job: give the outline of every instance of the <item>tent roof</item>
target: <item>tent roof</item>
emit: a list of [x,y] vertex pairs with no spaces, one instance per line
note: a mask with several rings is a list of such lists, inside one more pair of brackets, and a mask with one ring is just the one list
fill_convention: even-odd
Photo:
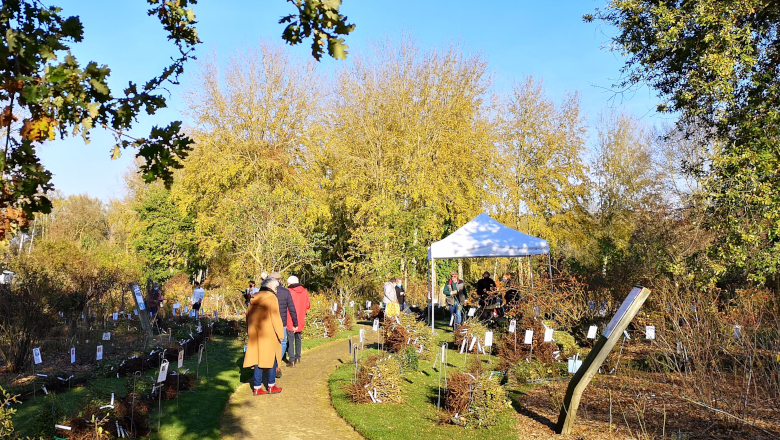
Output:
[[483,257],[514,257],[545,254],[549,254],[549,245],[546,240],[530,236],[503,225],[486,214],[482,213],[447,237],[437,242],[432,243],[428,252],[428,259],[445,259]]

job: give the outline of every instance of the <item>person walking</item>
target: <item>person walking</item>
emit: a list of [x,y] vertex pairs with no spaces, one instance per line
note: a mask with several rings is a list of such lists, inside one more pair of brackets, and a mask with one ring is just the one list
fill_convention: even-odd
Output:
[[444,294],[452,316],[453,328],[457,328],[462,322],[462,311],[461,307],[465,302],[466,298],[465,293],[465,283],[459,279],[457,272],[452,272],[450,280],[447,281],[444,288]]
[[290,293],[297,313],[298,323],[298,329],[294,328],[290,312],[288,309],[288,318],[286,327],[287,331],[288,349],[288,360],[287,367],[293,367],[301,361],[302,339],[302,335],[305,325],[306,315],[311,306],[309,293],[308,292],[296,276],[290,276],[287,281],[288,283],[288,289]]
[[[298,332],[298,320],[296,308],[291,296],[289,290],[281,285],[281,274],[278,272],[272,272],[268,278],[275,279],[279,284],[276,291],[281,319],[286,328],[288,321],[288,309],[290,319],[291,319],[294,331]],[[282,354],[282,359],[284,359],[287,349],[288,342],[287,333],[285,332],[282,342],[281,352]],[[281,378],[281,370],[277,370],[277,376]]]
[[[281,342],[285,333],[279,310],[279,303],[275,295],[279,285],[278,281],[270,278],[262,282],[259,292],[251,297],[246,317],[248,338],[247,347],[243,364],[244,368],[253,368],[253,395],[259,395],[280,393],[282,389],[275,384],[278,363],[281,358]],[[263,391],[262,385],[266,385]]]

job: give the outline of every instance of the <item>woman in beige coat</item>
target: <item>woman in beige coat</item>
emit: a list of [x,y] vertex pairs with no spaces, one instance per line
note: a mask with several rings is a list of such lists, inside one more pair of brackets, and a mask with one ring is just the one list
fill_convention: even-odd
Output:
[[[247,322],[248,340],[243,367],[245,368],[254,367],[253,390],[254,395],[273,394],[281,392],[281,388],[275,385],[276,374],[279,359],[281,359],[281,342],[284,338],[285,332],[282,322],[277,298],[275,294],[279,283],[276,279],[268,278],[262,282],[260,290],[251,297],[247,313]],[[262,390],[262,384],[266,385],[266,390]]]

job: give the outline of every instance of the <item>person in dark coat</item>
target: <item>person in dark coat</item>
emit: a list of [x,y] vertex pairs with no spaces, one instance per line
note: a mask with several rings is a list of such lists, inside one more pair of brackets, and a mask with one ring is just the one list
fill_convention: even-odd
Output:
[[494,280],[490,277],[490,272],[485,271],[482,278],[477,283],[476,290],[477,288],[477,294],[479,298],[479,306],[484,308],[487,304],[487,299],[490,294],[496,290],[496,284]]
[[401,278],[394,278],[395,285],[396,297],[399,304],[400,312],[404,312],[406,308],[405,300],[406,296],[406,293],[403,287],[402,280]]
[[[286,328],[287,324],[288,310],[293,326],[294,331],[298,331],[299,323],[296,308],[289,290],[281,285],[281,274],[278,272],[272,272],[268,277],[278,281],[279,285],[276,292],[279,304],[279,310],[283,324]],[[282,359],[284,358],[286,353],[288,343],[287,333],[285,332],[281,348]],[[280,376],[281,370],[277,371],[277,376]]]

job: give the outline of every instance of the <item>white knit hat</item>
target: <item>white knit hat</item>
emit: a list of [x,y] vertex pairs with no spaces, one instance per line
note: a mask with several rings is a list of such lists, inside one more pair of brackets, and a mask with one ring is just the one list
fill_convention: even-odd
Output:
[[287,280],[288,285],[294,284],[298,284],[299,283],[299,279],[295,276],[289,276]]

